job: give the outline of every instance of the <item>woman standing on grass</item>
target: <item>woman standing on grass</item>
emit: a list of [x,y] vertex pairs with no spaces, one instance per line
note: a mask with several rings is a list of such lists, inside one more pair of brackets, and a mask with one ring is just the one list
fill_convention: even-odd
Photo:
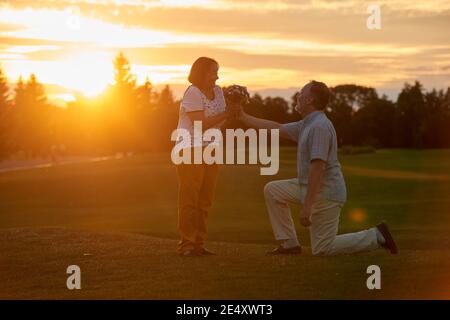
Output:
[[215,84],[218,77],[219,64],[214,60],[206,57],[200,57],[192,65],[188,79],[191,84],[185,92],[180,105],[178,129],[187,129],[191,135],[191,141],[178,140],[177,144],[182,143],[183,153],[187,148],[191,149],[191,164],[177,164],[177,171],[179,182],[178,209],[178,229],[181,237],[177,250],[180,255],[185,256],[214,255],[214,253],[204,248],[204,243],[207,237],[207,217],[213,201],[218,173],[218,164],[193,164],[194,149],[205,147],[209,143],[201,140],[197,142],[194,136],[194,121],[201,121],[203,131],[210,128],[219,128],[227,119],[226,105],[222,89]]

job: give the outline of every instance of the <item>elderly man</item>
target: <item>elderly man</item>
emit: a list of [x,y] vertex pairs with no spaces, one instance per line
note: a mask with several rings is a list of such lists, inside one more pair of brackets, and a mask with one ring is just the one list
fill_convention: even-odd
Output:
[[301,203],[300,222],[304,227],[309,227],[312,251],[313,255],[329,255],[348,254],[372,250],[383,247],[393,254],[397,253],[397,247],[387,226],[384,222],[370,229],[354,233],[337,235],[340,212],[346,200],[346,187],[337,154],[338,149],[335,128],[324,112],[329,100],[330,93],[328,87],[323,82],[311,81],[302,88],[298,96],[297,104],[295,109],[303,116],[303,120],[297,122],[282,124],[271,121],[250,116],[241,110],[237,117],[251,128],[280,129],[280,136],[297,142],[297,178],[270,182],[265,186],[264,191],[267,207],[275,238],[282,241],[279,247],[268,253],[273,255],[284,254],[301,254],[301,247],[298,240],[294,223],[290,212],[289,203]]

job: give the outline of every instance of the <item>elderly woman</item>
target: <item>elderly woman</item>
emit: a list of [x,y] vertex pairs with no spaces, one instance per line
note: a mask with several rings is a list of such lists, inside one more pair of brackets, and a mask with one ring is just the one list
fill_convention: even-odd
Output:
[[[207,216],[213,201],[218,173],[218,164],[195,164],[192,160],[190,164],[177,164],[177,172],[179,180],[178,213],[178,229],[181,237],[177,250],[180,255],[185,256],[214,255],[203,246],[207,237]],[[203,130],[210,128],[220,128],[231,114],[227,112],[224,95],[221,88],[217,85],[219,65],[215,60],[205,57],[200,57],[192,65],[188,79],[191,84],[185,92],[180,105],[178,128],[187,130],[192,134],[189,142],[178,140],[177,143],[183,143],[183,148],[190,148],[192,156],[195,149],[204,147],[210,142],[194,139],[194,121],[201,121]]]

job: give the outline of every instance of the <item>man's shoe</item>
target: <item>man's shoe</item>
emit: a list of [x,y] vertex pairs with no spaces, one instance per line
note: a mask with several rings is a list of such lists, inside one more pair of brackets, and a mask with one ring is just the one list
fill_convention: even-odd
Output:
[[195,250],[197,254],[198,255],[205,256],[209,256],[216,255],[215,253],[207,249],[202,247],[203,248],[196,248]]
[[291,248],[283,248],[281,245],[275,249],[271,251],[267,252],[267,255],[296,255],[301,254],[301,250],[302,251],[300,246],[296,246]]
[[396,254],[398,253],[398,249],[396,244],[392,236],[386,223],[384,221],[379,224],[376,227],[380,233],[381,233],[385,240],[385,243],[380,245],[386,249],[392,254]]

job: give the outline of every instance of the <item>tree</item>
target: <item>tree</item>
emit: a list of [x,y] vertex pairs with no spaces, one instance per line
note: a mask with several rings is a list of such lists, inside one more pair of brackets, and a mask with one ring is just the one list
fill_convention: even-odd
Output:
[[138,115],[137,113],[138,103],[136,87],[136,79],[135,75],[131,73],[131,67],[129,61],[121,51],[113,61],[114,71],[114,83],[109,89],[106,95],[105,112],[105,116],[104,121],[105,125],[105,129],[103,133],[105,135],[103,139],[109,146],[110,151],[121,152],[129,152],[137,149],[138,124]]
[[172,91],[169,85],[166,85],[159,94],[156,111],[154,114],[154,118],[151,120],[153,124],[151,129],[153,138],[154,138],[151,149],[164,150],[170,149],[173,144],[170,138],[173,130],[176,129],[178,119],[179,107],[178,109],[179,102],[174,99]]
[[264,100],[264,112],[265,110],[264,118],[279,122],[285,122],[285,120],[289,107],[289,106],[288,102],[284,99],[280,97],[266,97]]
[[11,114],[12,129],[11,134],[11,140],[15,142],[13,149],[16,151],[22,150],[26,152],[28,156],[46,155],[49,151],[49,138],[50,134],[49,119],[50,106],[48,104],[44,86],[39,82],[33,73],[25,84],[21,76],[16,86],[13,101],[13,106]]
[[10,103],[9,96],[9,88],[7,79],[6,75],[0,66],[0,109],[6,108],[9,104]]
[[28,129],[28,138],[31,142],[31,148],[34,152],[34,154],[47,155],[50,150],[50,114],[50,107],[48,103],[44,85],[38,82],[35,75],[32,73],[26,84],[25,90],[26,98],[26,102],[28,106],[29,117]]
[[396,105],[396,123],[395,125],[397,142],[397,146],[409,148],[420,148],[424,146],[423,136],[426,128],[425,121],[426,108],[422,85],[417,81],[412,85],[406,83],[398,97]]
[[296,111],[297,99],[299,92],[295,92],[292,96],[284,117],[283,122],[287,122],[285,123],[299,121],[301,118],[300,114]]
[[19,151],[24,144],[25,143],[21,140],[25,139],[21,133],[25,130],[26,126],[25,121],[26,114],[25,109],[26,99],[25,88],[25,84],[22,76],[20,76],[18,80],[14,90],[13,101],[13,105],[10,116],[11,125],[9,133],[8,142],[10,145],[10,150],[13,152]]
[[448,129],[450,122],[450,110],[446,106],[446,96],[443,91],[444,90],[437,91],[433,89],[431,92],[426,93],[424,97],[425,101],[426,111],[424,118],[424,122],[423,141],[424,147],[431,148],[442,148],[449,145],[449,129]]
[[445,119],[444,123],[445,129],[443,133],[443,138],[444,144],[443,142],[443,147],[448,148],[450,147],[450,87],[448,87],[444,95],[443,100],[442,108],[445,115]]
[[169,85],[165,85],[165,86],[162,90],[159,95],[158,102],[158,106],[162,107],[173,106],[174,104],[174,99],[173,94],[171,90]]
[[353,133],[353,116],[356,111],[365,106],[371,101],[377,98],[377,92],[372,88],[349,84],[351,85],[339,85],[331,89],[332,94],[329,105],[328,110],[326,110],[328,116],[333,123],[335,127],[337,134],[339,145],[354,144],[355,142],[355,137]]
[[9,97],[9,88],[7,78],[5,74],[0,67],[0,158],[4,157],[8,151],[8,128],[10,124],[9,113],[10,115],[10,107],[11,105]]
[[258,117],[264,117],[264,108],[265,108],[263,99],[262,98],[259,94],[254,94],[250,99],[249,103],[248,104],[244,106],[244,110],[251,115]]
[[24,105],[26,99],[25,94],[25,84],[22,76],[20,76],[14,90],[14,95],[13,102],[15,106],[20,106]]
[[143,110],[147,110],[154,109],[156,106],[157,96],[155,91],[154,90],[153,86],[148,77],[147,76],[145,83],[137,88],[138,109]]
[[136,77],[131,72],[131,67],[129,61],[121,51],[116,57],[113,62],[114,68],[114,74],[115,86],[120,89],[134,91],[136,84]]
[[392,139],[394,132],[395,108],[394,103],[388,100],[386,96],[381,97],[383,98],[376,98],[367,102],[355,112],[353,119],[353,140],[355,144],[362,145],[370,145],[378,148],[383,147],[392,147],[393,145]]

